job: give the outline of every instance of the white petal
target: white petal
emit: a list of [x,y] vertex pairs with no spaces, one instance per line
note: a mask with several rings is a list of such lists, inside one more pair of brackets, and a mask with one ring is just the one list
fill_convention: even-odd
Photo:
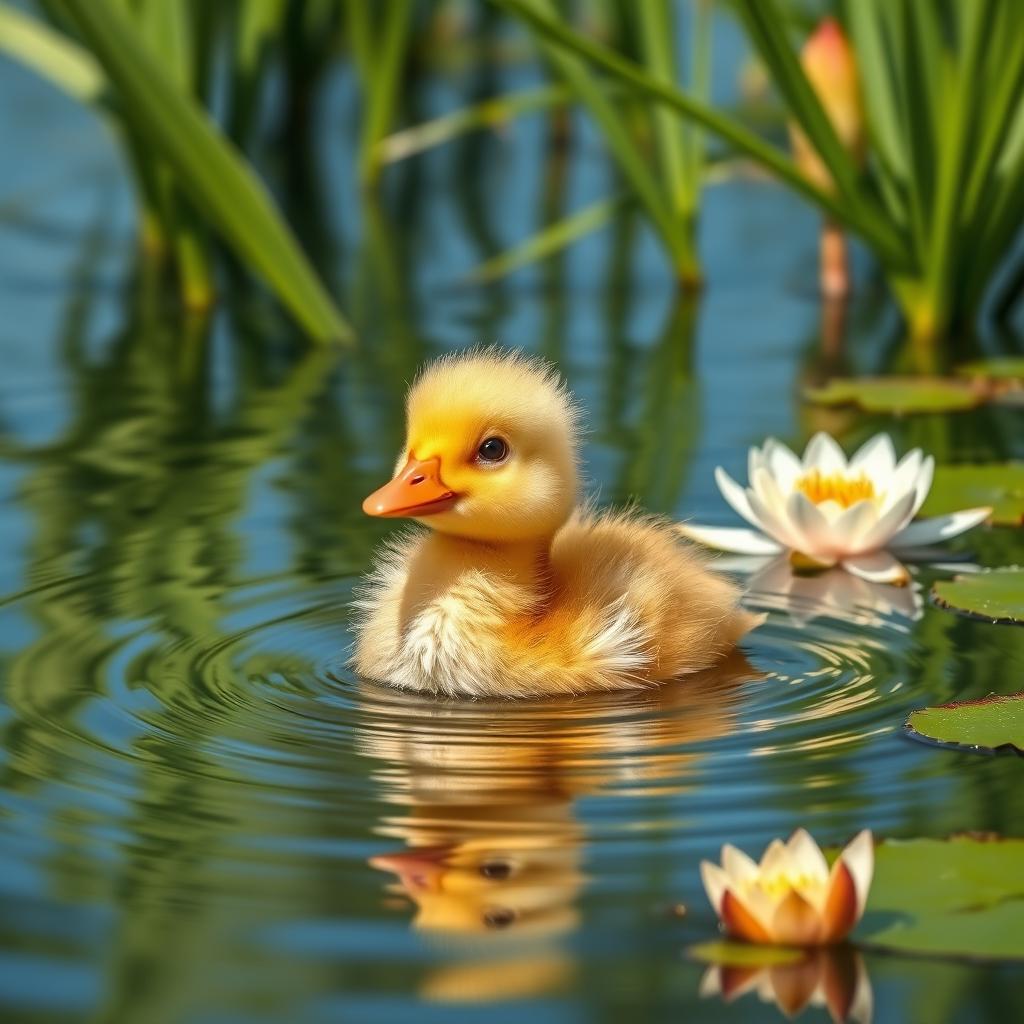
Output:
[[858,550],[858,542],[877,524],[879,517],[878,508],[873,500],[864,499],[847,508],[830,523],[831,532],[837,543],[842,545],[844,550],[854,552]]
[[708,897],[716,913],[720,915],[722,902],[725,892],[729,886],[729,877],[723,869],[709,861],[703,860],[700,866],[701,877]]
[[722,866],[728,876],[737,883],[741,883],[757,877],[759,871],[756,863],[745,853],[730,844],[724,844],[721,853]]
[[762,449],[756,446],[752,446],[748,451],[748,482],[752,482],[755,474],[758,469],[766,466],[766,461],[763,454]]
[[840,854],[840,858],[845,864],[853,879],[857,898],[858,918],[863,914],[873,875],[874,863],[874,850],[872,834],[869,830],[863,830],[848,844]]
[[817,469],[824,475],[835,473],[844,473],[847,465],[846,457],[837,442],[829,435],[823,432],[818,432],[809,442],[804,452],[802,463],[804,473]]
[[904,566],[887,551],[876,551],[853,556],[842,560],[841,566],[852,574],[872,583],[883,583],[904,584],[909,581],[909,574]]
[[829,874],[829,868],[826,860],[819,846],[805,829],[801,828],[796,830],[790,838],[787,845],[798,875],[803,875],[823,883],[827,881]]
[[792,862],[786,845],[781,839],[774,839],[765,850],[759,864],[759,870],[764,878],[770,878],[776,875],[788,876],[791,872],[790,870]]
[[862,473],[875,483],[876,487],[888,481],[893,475],[896,463],[894,446],[889,434],[880,433],[869,440],[850,458],[848,474],[854,477]]
[[833,540],[828,521],[815,505],[800,491],[791,494],[787,503],[787,510],[792,527],[804,538],[804,544],[800,546],[800,551],[804,554],[812,556],[821,555],[831,562],[834,551]]
[[746,490],[736,483],[722,467],[717,467],[715,471],[715,480],[724,498],[739,515],[760,530],[764,530],[764,526],[751,509]]
[[889,544],[894,549],[930,544],[956,536],[981,523],[991,515],[992,508],[982,507],[916,521],[907,526],[892,538]]
[[803,474],[803,469],[799,458],[785,445],[774,438],[769,438],[765,443],[763,451],[763,463],[775,479],[780,489],[784,492],[792,489],[796,482]]
[[902,458],[888,479],[875,481],[876,491],[880,494],[884,494],[882,505],[883,514],[905,495],[916,491],[917,482],[922,468],[922,454],[920,449],[914,449]]
[[858,553],[865,553],[887,546],[890,541],[903,527],[912,511],[915,500],[915,493],[911,492],[906,494],[895,504],[881,515],[873,526],[869,528],[859,540],[857,546]]
[[747,496],[754,513],[762,523],[766,532],[785,547],[790,548],[799,547],[804,538],[792,526],[786,508],[786,502],[771,474],[763,467],[756,471],[753,483],[753,489],[747,491]]
[[780,545],[754,530],[745,528],[714,527],[689,524],[679,524],[677,529],[683,536],[718,550],[750,555],[770,555],[779,553],[782,549]]
[[856,956],[856,979],[853,999],[848,1012],[848,1020],[853,1024],[871,1024],[873,1017],[873,993],[868,974],[861,958]]
[[828,522],[831,523],[839,518],[846,509],[837,501],[832,499],[827,499],[817,503],[816,506]]
[[712,998],[720,996],[723,992],[721,980],[722,978],[723,968],[717,965],[711,965],[705,971],[699,983],[698,990],[698,996],[702,999]]
[[935,465],[935,459],[931,456],[927,456],[922,464],[915,487],[916,497],[912,512],[911,518],[916,515],[923,503],[931,487]]

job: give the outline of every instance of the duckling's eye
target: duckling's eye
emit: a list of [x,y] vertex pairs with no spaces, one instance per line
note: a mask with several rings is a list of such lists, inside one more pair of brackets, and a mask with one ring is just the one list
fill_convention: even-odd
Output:
[[504,461],[507,457],[509,453],[509,445],[500,437],[493,436],[485,439],[479,446],[477,454],[480,461],[488,463],[498,463]]
[[502,881],[509,878],[512,871],[512,866],[508,862],[500,860],[489,860],[480,865],[479,872],[481,876],[490,880]]
[[505,908],[492,908],[485,911],[482,918],[484,924],[487,928],[494,929],[502,929],[511,925],[516,920],[516,915],[515,911]]

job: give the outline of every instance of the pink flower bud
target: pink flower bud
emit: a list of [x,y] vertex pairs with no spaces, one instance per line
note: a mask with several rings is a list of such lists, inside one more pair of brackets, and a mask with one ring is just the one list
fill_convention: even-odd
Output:
[[[807,40],[801,52],[800,62],[841,142],[858,160],[862,159],[865,139],[864,116],[857,66],[853,51],[839,23],[834,18],[826,18]],[[791,123],[790,130],[794,156],[799,167],[819,187],[832,189],[831,178],[813,147],[800,130]]]

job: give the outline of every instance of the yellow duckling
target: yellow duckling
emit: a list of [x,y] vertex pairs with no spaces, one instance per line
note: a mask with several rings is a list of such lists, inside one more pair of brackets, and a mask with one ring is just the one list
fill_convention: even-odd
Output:
[[704,669],[720,660],[758,620],[739,608],[736,588],[710,571],[703,557],[681,540],[674,526],[627,512],[597,514],[578,505],[578,409],[551,366],[519,354],[486,350],[445,357],[426,367],[412,387],[407,400],[407,438],[392,480],[367,498],[362,507],[369,515],[412,518],[431,528],[401,538],[384,550],[359,600],[355,665],[361,675],[416,691],[450,696],[522,698],[650,685]]

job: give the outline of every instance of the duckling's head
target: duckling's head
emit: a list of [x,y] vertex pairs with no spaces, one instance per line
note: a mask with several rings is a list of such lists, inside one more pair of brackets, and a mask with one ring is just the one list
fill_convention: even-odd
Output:
[[552,366],[517,353],[492,350],[476,351],[442,358],[427,367],[413,384],[407,399],[407,437],[392,480],[364,500],[363,508],[369,515],[416,518],[440,532],[495,543],[548,539],[568,518],[577,500],[577,408]]

